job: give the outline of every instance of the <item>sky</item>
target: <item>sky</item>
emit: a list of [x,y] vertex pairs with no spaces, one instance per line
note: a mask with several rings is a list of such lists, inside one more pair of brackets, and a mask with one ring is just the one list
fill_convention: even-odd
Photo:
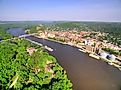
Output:
[[121,22],[121,0],[0,0],[0,20],[7,21],[26,21],[37,20],[54,21],[97,21],[114,22]]

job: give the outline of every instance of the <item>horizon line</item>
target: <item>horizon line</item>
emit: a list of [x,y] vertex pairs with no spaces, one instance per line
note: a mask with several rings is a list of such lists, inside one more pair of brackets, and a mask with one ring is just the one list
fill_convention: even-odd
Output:
[[0,22],[23,22],[21,21],[25,22],[29,21],[30,22],[35,21],[35,22],[39,21],[46,22],[114,22],[115,23],[116,22],[121,23],[121,21],[106,21],[92,20],[0,20]]

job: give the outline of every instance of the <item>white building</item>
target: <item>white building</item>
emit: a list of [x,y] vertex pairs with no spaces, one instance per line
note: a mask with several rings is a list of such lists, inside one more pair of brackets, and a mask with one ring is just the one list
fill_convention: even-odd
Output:
[[107,57],[109,54],[105,52],[101,52],[100,54],[101,58],[105,58],[103,59],[107,58]]
[[86,40],[85,41],[85,45],[93,45],[94,43],[94,42],[88,39]]
[[113,60],[117,59],[116,58],[116,55],[115,57],[112,53],[111,55],[108,55],[108,59]]

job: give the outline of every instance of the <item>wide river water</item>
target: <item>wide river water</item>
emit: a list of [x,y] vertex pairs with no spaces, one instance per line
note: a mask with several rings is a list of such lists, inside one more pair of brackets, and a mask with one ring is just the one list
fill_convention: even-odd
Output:
[[52,52],[48,52],[52,55],[57,59],[59,64],[67,71],[68,77],[72,82],[73,84],[73,90],[121,90],[121,71],[120,71],[116,68],[112,66],[111,66],[106,63],[102,61],[99,61],[90,57],[86,54],[83,53],[78,50],[78,48],[71,46],[58,43],[55,42],[42,39],[32,36],[28,36],[30,37],[25,37],[27,38],[40,43],[44,45],[46,45],[54,49],[54,51]]

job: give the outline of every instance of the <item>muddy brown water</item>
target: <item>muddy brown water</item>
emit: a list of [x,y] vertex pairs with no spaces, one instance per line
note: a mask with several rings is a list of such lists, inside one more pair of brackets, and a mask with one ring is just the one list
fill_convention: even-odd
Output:
[[112,66],[111,66],[106,63],[102,61],[99,61],[95,59],[90,57],[86,54],[83,53],[78,50],[78,48],[67,45],[65,45],[55,42],[42,39],[32,36],[28,36],[30,37],[25,37],[27,38],[34,41],[38,42],[44,45],[46,45],[54,49],[54,51],[52,52],[48,52],[52,55],[57,59],[59,64],[67,71],[68,77],[72,82],[73,84],[73,90],[121,90],[121,71],[120,71],[116,68]]

